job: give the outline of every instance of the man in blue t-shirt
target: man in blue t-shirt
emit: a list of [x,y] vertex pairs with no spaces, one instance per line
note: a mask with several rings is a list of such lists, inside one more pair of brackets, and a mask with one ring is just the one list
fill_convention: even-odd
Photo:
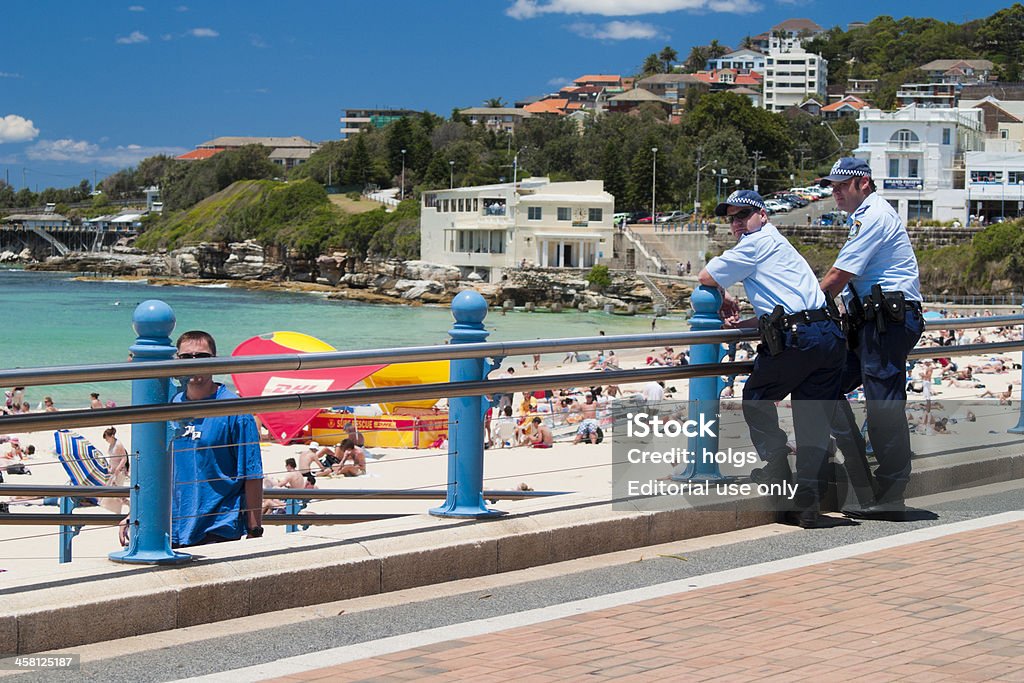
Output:
[[[850,214],[848,240],[841,249],[834,264],[821,281],[821,289],[832,295],[846,291],[847,310],[857,311],[859,301],[865,314],[850,336],[852,342],[841,388],[846,394],[863,384],[866,402],[867,430],[878,465],[873,477],[878,482],[873,505],[842,510],[850,517],[900,521],[907,518],[903,496],[911,473],[910,435],[905,414],[908,354],[920,339],[923,329],[918,263],[902,220],[889,203],[877,194],[868,163],[850,156],[839,160],[819,184],[832,187],[837,206]],[[848,405],[841,401],[833,428],[838,444],[848,458],[865,464],[865,445]]]
[[[809,264],[769,221],[764,201],[757,192],[744,190],[735,192],[715,208],[715,215],[726,218],[738,244],[710,261],[697,277],[702,285],[721,288],[723,292],[723,318],[728,326],[747,327],[761,326],[763,342],[759,347],[753,370],[743,389],[743,413],[754,445],[765,466],[750,473],[758,485],[790,479],[787,438],[780,427],[775,402],[792,395],[794,428],[797,446],[795,509],[783,520],[807,528],[833,525],[835,521],[823,519],[818,510],[826,486],[825,469],[830,419],[837,399],[845,351],[844,337],[834,317],[826,309],[826,299]],[[740,322],[735,299],[723,290],[741,281],[757,317]]]
[[[262,536],[263,473],[257,425],[251,415],[197,417],[168,423],[173,433],[169,449],[174,465],[174,487],[172,509],[172,546],[183,547],[240,539],[244,535],[252,539]],[[182,391],[173,397],[172,403],[238,398],[235,394],[209,376],[196,374],[185,378]],[[211,335],[202,331],[190,331],[181,335],[176,342],[178,359],[210,358],[216,356],[216,343]]]

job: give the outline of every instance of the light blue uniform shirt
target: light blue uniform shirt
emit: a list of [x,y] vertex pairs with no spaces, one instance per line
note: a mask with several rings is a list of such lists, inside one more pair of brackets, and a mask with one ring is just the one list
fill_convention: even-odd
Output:
[[755,310],[757,316],[771,313],[776,305],[782,305],[787,315],[806,310],[822,309],[825,305],[825,298],[818,281],[807,262],[775,227],[769,223],[759,230],[742,236],[736,246],[710,261],[706,266],[708,272],[721,287],[726,288],[742,280],[748,298]]
[[884,292],[901,291],[909,301],[921,301],[918,264],[906,230],[897,213],[888,202],[876,193],[871,193],[848,220],[849,238],[840,251],[834,267],[853,274],[852,282],[860,299],[869,296],[873,285],[879,284]]
[[[233,415],[208,417],[170,423],[173,433],[171,448],[174,466],[174,486],[172,512],[172,543],[185,546],[199,543],[208,533],[227,539],[238,539],[245,533],[247,524],[243,516],[244,484],[247,479],[263,479],[263,474],[258,429],[252,415]],[[235,394],[218,383],[213,400],[237,398]],[[179,403],[187,400],[183,391],[173,397],[172,402]]]

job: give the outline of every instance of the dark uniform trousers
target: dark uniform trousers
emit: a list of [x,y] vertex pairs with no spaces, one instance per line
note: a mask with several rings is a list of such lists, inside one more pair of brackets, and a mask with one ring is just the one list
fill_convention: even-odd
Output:
[[[918,311],[907,307],[903,326],[888,321],[886,333],[878,334],[874,321],[866,321],[859,333],[859,343],[855,352],[849,352],[841,383],[843,394],[848,393],[863,384],[866,403],[866,417],[869,437],[878,466],[875,472],[879,500],[901,500],[911,472],[910,436],[905,412],[907,375],[906,368],[907,356],[920,339],[924,324]],[[847,456],[865,460],[865,443],[848,402],[840,401],[834,416],[832,430],[839,448]]]
[[771,461],[788,455],[787,436],[778,423],[778,412],[774,403],[791,394],[797,453],[796,481],[797,490],[794,502],[798,509],[810,508],[818,503],[826,485],[827,450],[831,421],[839,391],[846,349],[845,339],[838,325],[830,319],[807,324],[797,324],[795,333],[790,327],[785,330],[785,349],[777,356],[771,356],[763,344],[759,347],[753,370],[743,389],[743,411],[753,444],[762,460]]

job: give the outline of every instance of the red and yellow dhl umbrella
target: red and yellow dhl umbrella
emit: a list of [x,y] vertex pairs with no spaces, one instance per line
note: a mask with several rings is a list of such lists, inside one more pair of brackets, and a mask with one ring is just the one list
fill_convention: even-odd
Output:
[[[380,364],[349,367],[302,370],[261,372],[232,375],[232,379],[241,397],[266,396],[346,390],[387,365]],[[249,356],[325,352],[336,351],[334,347],[312,336],[292,331],[278,331],[253,337],[243,342],[232,352],[232,356]],[[286,412],[262,413],[257,415],[270,432],[272,438],[279,443],[288,444],[321,411],[320,407]]]

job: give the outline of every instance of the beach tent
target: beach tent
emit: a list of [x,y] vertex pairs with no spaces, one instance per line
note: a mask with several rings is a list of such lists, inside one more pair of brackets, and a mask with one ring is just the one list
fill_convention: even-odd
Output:
[[[240,396],[249,397],[347,390],[384,366],[379,364],[350,367],[262,372],[231,375]],[[337,350],[322,340],[302,333],[287,331],[278,331],[253,337],[241,343],[232,353],[233,357],[328,352]],[[315,407],[284,412],[256,414],[267,428],[272,438],[280,444],[289,444],[323,408]]]

